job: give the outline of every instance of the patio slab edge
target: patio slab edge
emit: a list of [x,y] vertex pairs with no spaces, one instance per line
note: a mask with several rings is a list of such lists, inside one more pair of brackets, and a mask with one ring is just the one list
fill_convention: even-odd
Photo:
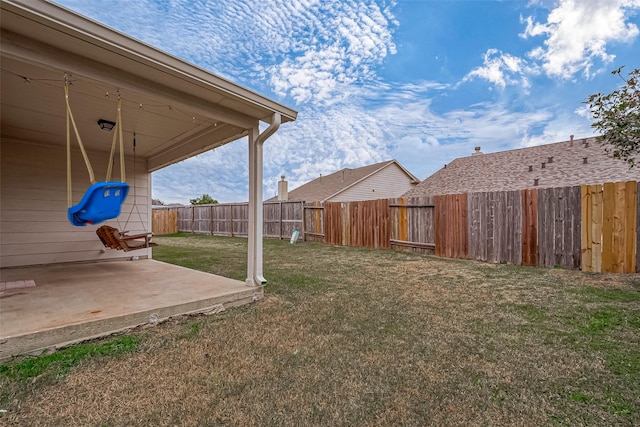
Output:
[[16,356],[31,355],[37,355],[78,343],[111,335],[144,325],[159,323],[174,317],[196,314],[215,314],[231,308],[245,305],[263,299],[263,289],[247,287],[241,291],[164,307],[151,309],[119,316],[71,325],[10,337],[0,338],[0,362],[4,362]]

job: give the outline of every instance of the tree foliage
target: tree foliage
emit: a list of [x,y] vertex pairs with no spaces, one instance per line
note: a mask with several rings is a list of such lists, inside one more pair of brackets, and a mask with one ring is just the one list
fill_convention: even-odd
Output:
[[213,204],[218,204],[217,200],[212,198],[209,194],[203,194],[200,198],[190,199],[190,204],[192,205]]
[[611,73],[618,76],[626,83],[621,87],[608,94],[597,93],[590,96],[586,102],[595,120],[592,125],[602,136],[601,143],[610,145],[606,149],[610,156],[626,161],[632,167],[636,165],[636,157],[640,152],[640,69],[636,69],[629,73],[626,79],[622,74],[622,66]]

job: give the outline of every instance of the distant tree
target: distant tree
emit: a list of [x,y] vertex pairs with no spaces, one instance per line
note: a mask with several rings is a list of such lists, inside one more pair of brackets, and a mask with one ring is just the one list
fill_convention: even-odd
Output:
[[191,205],[212,204],[218,204],[218,201],[212,198],[211,196],[207,194],[203,194],[203,196],[194,199],[190,199],[190,203]]
[[612,75],[618,75],[625,83],[622,87],[608,94],[597,93],[590,96],[586,103],[589,107],[595,120],[592,125],[602,136],[600,142],[610,144],[612,148],[607,148],[608,155],[620,159],[628,163],[633,168],[636,164],[636,157],[640,152],[640,69],[636,69],[629,73],[626,79],[622,76],[622,67],[612,71]]
[[157,206],[163,206],[164,204],[164,202],[159,199],[152,199],[152,205]]

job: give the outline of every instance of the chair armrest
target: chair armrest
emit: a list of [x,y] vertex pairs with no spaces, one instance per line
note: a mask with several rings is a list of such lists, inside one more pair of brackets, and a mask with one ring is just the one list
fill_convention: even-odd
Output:
[[121,233],[121,239],[124,240],[130,240],[139,239],[143,238],[148,239],[152,237],[152,233],[143,233],[135,235],[128,236],[130,235],[122,235]]

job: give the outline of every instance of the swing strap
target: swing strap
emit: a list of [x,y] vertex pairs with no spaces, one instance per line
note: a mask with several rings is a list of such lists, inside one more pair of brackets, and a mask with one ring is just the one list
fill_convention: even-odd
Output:
[[108,164],[106,177],[105,181],[111,181],[113,161],[116,145],[116,139],[119,138],[120,162],[121,182],[126,182],[125,175],[125,165],[124,152],[123,135],[121,123],[122,122],[121,115],[121,98],[118,93],[117,104],[117,118],[116,125],[117,131],[113,135],[111,150]]
[[71,139],[69,123],[73,124],[73,128],[83,157],[88,171],[91,184],[95,184],[96,182],[93,170],[80,136],[70,107],[69,98],[69,82],[67,77],[65,74],[65,82],[64,86],[66,107],[66,114],[67,158],[67,199],[69,207],[73,206],[72,197],[71,156],[70,141]]
[[[69,98],[69,80],[65,74],[65,82],[64,86],[66,107],[66,125],[67,147],[67,201],[69,207],[73,206],[72,193],[71,146],[71,141],[70,122],[73,126],[74,132],[89,174],[89,178],[92,185],[96,183],[94,172],[78,130],[70,105]],[[117,120],[116,125],[117,131],[114,132],[109,161],[107,168],[106,181],[111,181],[113,159],[115,152],[117,138],[119,138],[120,162],[121,182],[126,182],[125,175],[125,164],[124,149],[121,112],[121,108],[122,104],[120,95],[118,93],[117,106]]]

